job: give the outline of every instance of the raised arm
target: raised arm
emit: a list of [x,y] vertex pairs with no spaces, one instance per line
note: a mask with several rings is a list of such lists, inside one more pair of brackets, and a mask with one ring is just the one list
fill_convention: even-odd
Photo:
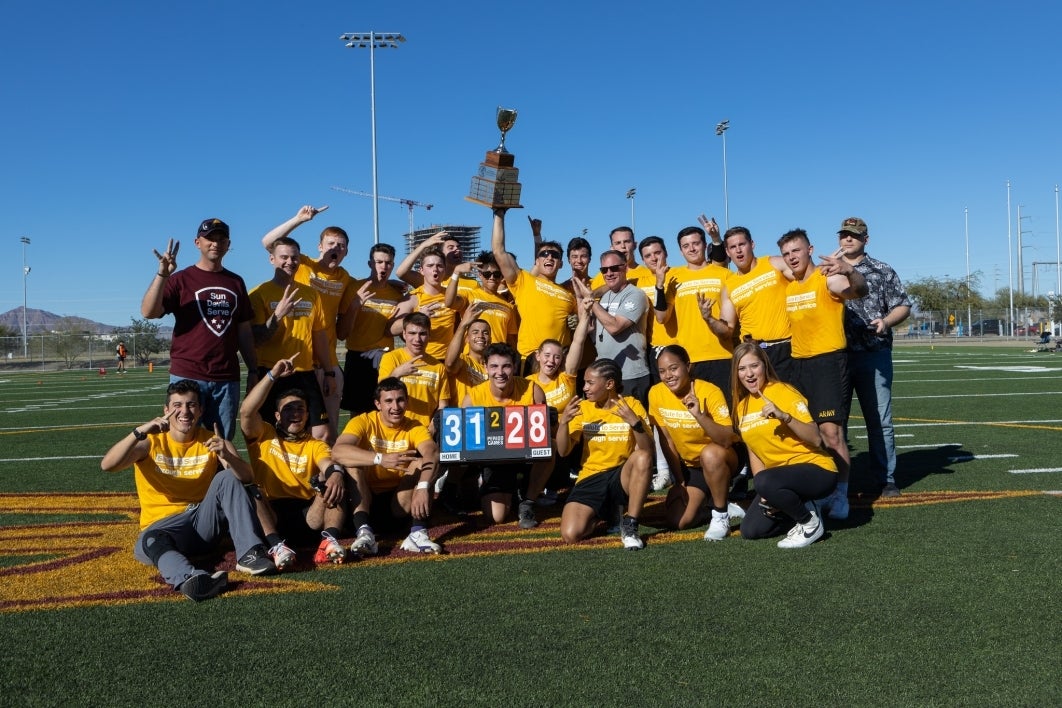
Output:
[[447,235],[447,231],[440,231],[421,242],[394,270],[394,275],[406,283],[416,288],[423,284],[423,278],[421,274],[413,269],[414,266],[426,250],[432,246],[439,245]]
[[[146,440],[138,440],[134,434],[130,432],[111,447],[101,460],[101,470],[109,472],[115,472],[126,468],[138,461],[144,459],[150,452],[150,442]],[[169,429],[169,419],[176,411],[175,407],[169,413],[136,426],[134,430],[147,435],[164,432]]]
[[260,437],[262,429],[265,424],[258,410],[264,405],[274,384],[275,380],[291,374],[295,369],[292,359],[280,359],[272,368],[257,384],[248,391],[240,407],[239,415],[242,434],[248,443],[256,441]]
[[298,211],[295,216],[270,230],[262,239],[262,243],[263,247],[269,250],[277,239],[282,237],[289,236],[297,227],[306,222],[312,220],[317,214],[329,209],[327,205],[317,208],[307,205],[303,205]]
[[572,336],[572,341],[565,360],[564,371],[571,376],[577,376],[579,367],[583,357],[590,324],[592,320],[591,312],[593,303],[592,298],[587,297],[580,300],[577,309],[578,322]]
[[505,220],[506,209],[498,208],[493,210],[493,223],[491,243],[492,252],[507,284],[511,285],[516,282],[520,271],[514,257],[506,250],[505,239]]
[[843,299],[850,300],[865,297],[868,293],[868,287],[864,276],[842,257],[840,249],[832,255],[821,257],[820,269],[827,277],[827,286],[831,293]]
[[169,239],[165,253],[161,254],[153,249],[154,254],[158,260],[158,269],[147,289],[142,300],[141,311],[142,316],[149,319],[159,318],[164,314],[163,297],[164,288],[166,280],[177,269],[176,257],[179,250],[179,243]]

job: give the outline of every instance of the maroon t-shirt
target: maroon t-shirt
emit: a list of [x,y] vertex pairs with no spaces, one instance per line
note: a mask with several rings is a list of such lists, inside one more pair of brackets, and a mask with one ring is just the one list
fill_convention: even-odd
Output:
[[237,323],[252,320],[253,315],[244,281],[240,276],[225,269],[219,272],[205,271],[193,265],[175,273],[167,279],[163,293],[163,312],[175,314],[175,323],[171,347],[170,374],[205,381],[239,381],[241,377],[238,349]]

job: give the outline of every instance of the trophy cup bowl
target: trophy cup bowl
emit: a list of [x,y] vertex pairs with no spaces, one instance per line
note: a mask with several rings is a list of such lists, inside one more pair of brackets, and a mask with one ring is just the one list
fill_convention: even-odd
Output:
[[495,149],[495,153],[504,154],[508,153],[505,147],[505,141],[506,133],[514,126],[517,116],[517,110],[498,106],[496,115],[498,128],[501,132],[501,138],[499,146]]

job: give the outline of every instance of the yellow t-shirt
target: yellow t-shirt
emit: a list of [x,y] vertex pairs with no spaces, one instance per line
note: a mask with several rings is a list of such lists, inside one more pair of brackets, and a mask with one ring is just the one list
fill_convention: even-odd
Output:
[[263,425],[259,439],[248,443],[248,452],[256,483],[268,499],[311,499],[316,495],[310,484],[311,477],[319,473],[319,462],[331,458],[331,450],[326,443],[308,436],[300,441],[280,440],[273,425]]
[[[674,315],[663,323],[657,322],[655,307],[657,294],[656,289],[656,275],[644,267],[639,267],[646,272],[637,278],[636,286],[644,292],[648,302],[648,308],[646,316],[646,341],[653,347],[661,347],[678,343],[678,324],[677,319]],[[667,282],[665,278],[665,291],[667,287]]]
[[[664,383],[660,381],[651,388],[648,395],[649,415],[654,425],[668,432],[683,462],[690,468],[701,468],[700,455],[703,448],[712,440],[700,425],[679,397],[670,391]],[[691,385],[703,411],[707,412],[713,421],[730,430],[732,423],[726,400],[721,390],[715,385],[709,382],[693,378]]]
[[810,278],[804,282],[793,281],[788,284],[786,294],[786,307],[792,330],[792,358],[808,358],[826,353],[845,350],[846,342],[843,326],[844,300],[828,290],[828,278],[816,268]]
[[[380,418],[377,410],[358,415],[349,420],[342,432],[343,436],[349,434],[358,438],[358,448],[379,453],[398,453],[417,449],[421,443],[432,440],[428,429],[407,417],[399,428],[388,427]],[[391,491],[398,487],[401,479],[405,474],[405,470],[392,469],[377,465],[372,465],[364,468],[366,481],[372,492],[377,493]]]
[[[346,341],[347,351],[363,352],[378,349],[390,349],[394,347],[394,336],[389,332],[390,319],[393,317],[398,304],[404,297],[404,293],[395,287],[389,281],[373,286],[371,295],[358,312],[350,333]],[[366,280],[355,280],[349,288],[355,295]]]
[[[294,307],[291,314],[281,319],[272,337],[263,343],[256,345],[258,367],[271,368],[278,360],[292,357],[296,352],[301,353],[294,360],[295,371],[311,371],[314,367],[313,344],[313,332],[328,329],[316,292],[309,286],[296,282],[296,298],[300,300]],[[263,325],[272,316],[277,304],[283,296],[285,289],[271,280],[256,286],[249,294],[253,312],[252,325]]]
[[[441,360],[445,359],[447,348],[455,332],[455,324],[459,315],[458,311],[443,305],[433,311],[430,316],[431,326],[427,343],[425,347],[426,352],[437,359]],[[427,294],[421,286],[412,291],[411,296],[416,298],[418,309],[437,302],[441,305],[445,299],[445,292],[433,295]]]
[[786,289],[788,282],[780,272],[773,267],[769,258],[760,257],[748,274],[730,273],[726,283],[729,296],[737,314],[741,335],[750,335],[758,341],[774,341],[790,337],[790,324],[786,309]]
[[[576,481],[577,484],[594,475],[624,464],[635,449],[635,438],[630,426],[610,407],[598,408],[592,401],[584,400],[580,402],[579,410],[568,424],[569,437],[573,444],[583,441],[580,472]],[[635,398],[624,396],[624,400],[648,429],[650,422],[642,405]]]
[[341,266],[331,271],[326,265],[312,259],[305,254],[301,254],[299,267],[295,275],[295,281],[312,287],[317,294],[322,309],[328,337],[329,347],[326,358],[328,367],[338,365],[336,354],[337,339],[336,328],[339,313],[346,311],[358,291],[350,286],[354,281],[346,270]]
[[[639,264],[632,268],[628,267],[626,274],[627,283],[634,283],[637,287],[641,287],[640,282],[647,278],[653,278],[655,283],[655,275],[643,264]],[[591,290],[595,290],[605,285],[604,277],[600,270],[591,280]]]
[[461,354],[458,364],[459,369],[456,374],[451,376],[451,387],[454,397],[451,401],[451,406],[462,406],[465,396],[471,388],[487,380],[485,365],[481,365],[466,354]]
[[[441,400],[453,401],[450,379],[442,362],[427,354],[421,358],[418,373],[400,377],[407,388],[408,400],[406,413],[408,417],[425,426],[429,426]],[[414,358],[405,347],[385,353],[381,358],[379,369],[379,380],[389,377],[394,369]]]
[[202,428],[197,428],[195,438],[187,443],[177,442],[166,433],[151,434],[147,437],[150,445],[148,456],[134,464],[134,480],[141,508],[140,525],[141,531],[159,520],[185,510],[188,505],[202,501],[217,471],[222,468],[215,454],[206,447],[205,443],[212,437],[212,433]]
[[[512,302],[505,298],[491,293],[476,284],[467,289],[460,289],[459,293],[466,298],[469,307],[477,303],[485,303],[486,307],[479,316],[489,324],[491,336],[491,343],[509,343],[515,340],[517,329],[517,318],[515,306]],[[468,352],[468,345],[466,341],[464,352]]]
[[471,389],[469,393],[472,406],[479,406],[483,407],[519,405],[529,406],[535,404],[534,397],[535,386],[529,380],[517,377],[514,381],[514,389],[510,398],[503,400],[495,398],[490,388],[491,381],[485,381]]
[[517,340],[517,348],[521,356],[525,357],[537,350],[543,341],[550,338],[558,340],[564,347],[571,343],[571,332],[567,325],[567,317],[575,312],[575,301],[573,296],[568,290],[544,277],[531,275],[528,271],[521,270],[515,282],[510,287],[520,318],[520,323]]
[[559,412],[565,407],[576,394],[577,378],[561,370],[557,377],[549,383],[543,384],[537,374],[532,374],[526,378],[540,386],[544,393],[547,406],[554,408]]
[[[783,466],[805,463],[813,464],[832,472],[837,472],[836,464],[830,455],[810,447],[789,430],[780,420],[767,418],[762,415],[763,398],[750,395],[737,404],[739,433],[750,451],[762,462],[767,469]],[[772,382],[765,387],[764,393],[775,405],[798,420],[808,423],[813,422],[804,397],[792,387],[784,383]]]
[[698,292],[715,302],[712,307],[712,317],[718,317],[720,312],[719,304],[720,294],[730,271],[716,264],[710,264],[693,271],[687,265],[674,268],[668,272],[668,280],[674,282],[674,315],[677,321],[676,338],[687,350],[692,362],[712,361],[732,358],[733,341],[722,339],[711,331],[701,314],[697,298]]

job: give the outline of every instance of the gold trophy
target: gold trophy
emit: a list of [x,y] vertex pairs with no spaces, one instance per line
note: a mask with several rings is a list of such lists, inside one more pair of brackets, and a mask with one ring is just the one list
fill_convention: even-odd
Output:
[[523,208],[519,203],[522,185],[517,181],[519,172],[514,166],[514,155],[505,148],[506,133],[515,125],[518,110],[498,107],[496,114],[497,125],[501,132],[501,140],[498,147],[487,152],[484,160],[480,165],[478,172],[472,179],[470,192],[466,199],[475,203],[494,208]]

